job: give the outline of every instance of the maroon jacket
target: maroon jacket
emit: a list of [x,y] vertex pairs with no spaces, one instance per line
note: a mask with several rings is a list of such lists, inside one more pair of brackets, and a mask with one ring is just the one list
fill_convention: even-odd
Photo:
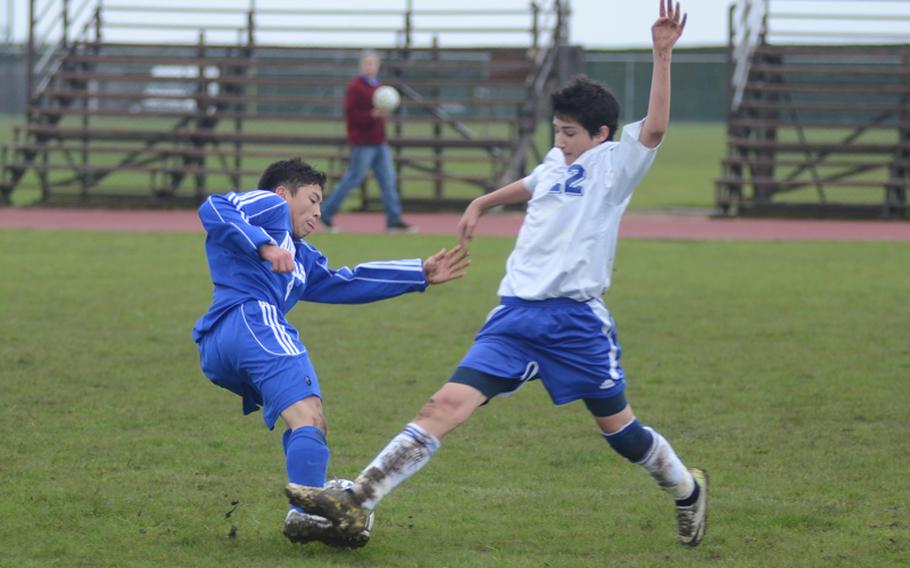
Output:
[[374,118],[370,114],[373,109],[372,98],[374,91],[382,84],[370,85],[363,76],[357,76],[350,81],[347,87],[344,102],[344,109],[348,140],[351,145],[380,145],[386,143],[385,120],[381,118]]

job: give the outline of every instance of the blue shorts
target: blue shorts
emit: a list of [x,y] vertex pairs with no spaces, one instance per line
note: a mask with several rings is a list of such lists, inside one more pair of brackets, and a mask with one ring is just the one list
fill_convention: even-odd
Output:
[[621,350],[614,323],[602,300],[598,299],[585,303],[565,298],[531,301],[503,296],[500,305],[492,310],[485,324],[477,334],[473,345],[459,365],[516,383],[508,392],[513,392],[529,380],[540,378],[554,403],[559,405],[580,399],[610,398],[622,393],[625,388],[624,374],[620,362]]
[[250,414],[262,406],[264,422],[272,430],[282,411],[296,402],[312,396],[321,396],[318,378],[295,329],[285,319],[282,313],[269,303],[258,301],[250,301],[232,309],[207,333],[199,340],[200,363],[203,373],[215,384],[241,396],[244,414]]

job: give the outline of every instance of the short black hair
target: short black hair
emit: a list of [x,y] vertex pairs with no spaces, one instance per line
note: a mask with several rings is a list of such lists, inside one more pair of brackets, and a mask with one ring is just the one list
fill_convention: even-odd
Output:
[[598,133],[601,126],[606,125],[609,129],[608,140],[612,140],[617,129],[620,106],[618,100],[608,87],[585,76],[581,75],[573,78],[571,83],[551,95],[551,102],[554,116],[563,120],[570,119],[580,124],[593,136]]
[[317,184],[324,190],[326,179],[326,173],[317,170],[299,158],[293,158],[275,162],[268,166],[259,180],[258,189],[275,191],[277,187],[283,185],[290,191],[291,195],[295,195],[300,186]]

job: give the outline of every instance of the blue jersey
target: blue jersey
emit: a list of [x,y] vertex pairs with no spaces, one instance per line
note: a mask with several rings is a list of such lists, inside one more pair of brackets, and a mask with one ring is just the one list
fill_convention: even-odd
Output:
[[[272,191],[255,190],[247,192],[210,196],[199,208],[199,215],[207,234],[205,247],[214,288],[213,302],[208,312],[197,321],[193,330],[193,339],[197,342],[232,308],[249,301],[265,301],[286,315],[299,300],[326,303],[365,303],[397,296],[408,292],[425,290],[428,285],[420,259],[363,263],[352,269],[345,267],[336,270],[329,267],[325,255],[302,239],[294,239],[288,203]],[[272,271],[270,263],[260,258],[259,247],[265,244],[276,244],[294,255],[295,267],[294,272],[278,273]]]

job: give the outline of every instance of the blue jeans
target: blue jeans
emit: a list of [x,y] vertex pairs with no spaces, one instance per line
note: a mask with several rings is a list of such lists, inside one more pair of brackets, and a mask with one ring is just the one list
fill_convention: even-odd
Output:
[[372,145],[352,146],[347,172],[333,189],[327,200],[322,204],[322,220],[330,222],[344,200],[353,189],[362,183],[369,169],[373,170],[381,189],[381,195],[386,217],[387,227],[401,223],[401,207],[397,192],[396,177],[388,144]]

